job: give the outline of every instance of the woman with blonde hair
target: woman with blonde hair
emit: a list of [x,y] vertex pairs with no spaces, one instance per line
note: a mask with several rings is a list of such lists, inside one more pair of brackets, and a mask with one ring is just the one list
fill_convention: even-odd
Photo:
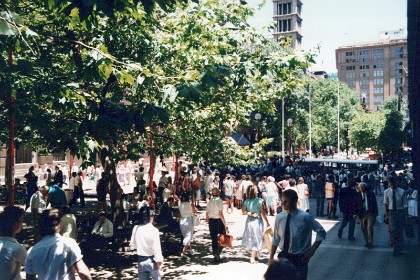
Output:
[[309,212],[309,195],[310,195],[308,186],[309,185],[305,184],[303,177],[299,177],[298,182],[297,188],[298,194],[298,204],[300,209],[304,211]]
[[270,226],[267,217],[262,199],[257,197],[258,191],[256,185],[249,185],[246,191],[246,199],[243,204],[242,209],[242,213],[248,216],[245,227],[242,240],[242,246],[246,247],[251,250],[251,255],[250,262],[255,264],[258,253],[262,246],[264,229],[263,219],[264,219],[268,227]]

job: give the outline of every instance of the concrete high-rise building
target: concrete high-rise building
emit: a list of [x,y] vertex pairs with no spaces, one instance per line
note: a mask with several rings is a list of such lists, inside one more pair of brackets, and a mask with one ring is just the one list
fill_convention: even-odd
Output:
[[301,15],[303,2],[299,0],[273,0],[273,19],[277,24],[276,28],[273,31],[273,36],[276,41],[278,41],[279,37],[285,37],[291,39],[291,47],[296,50],[300,50],[301,46],[302,37],[301,32],[302,19]]
[[408,80],[407,47],[407,40],[404,36],[404,29],[380,32],[378,41],[365,43],[358,43],[341,46],[336,50],[336,64],[338,72],[338,79],[342,82],[347,84],[350,88],[354,88],[359,94],[361,104],[365,105],[367,109],[373,110],[377,110],[381,103],[391,96],[398,95],[406,101],[408,100]]

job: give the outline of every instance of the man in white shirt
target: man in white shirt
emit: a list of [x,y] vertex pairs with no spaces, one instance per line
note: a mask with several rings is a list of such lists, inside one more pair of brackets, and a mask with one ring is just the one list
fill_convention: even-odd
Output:
[[40,231],[43,238],[31,248],[29,249],[25,265],[26,279],[31,280],[42,279],[75,279],[75,271],[81,280],[91,280],[89,269],[84,262],[80,249],[76,241],[70,238],[59,235],[60,225],[60,217],[58,209],[47,209],[42,214],[40,218]]
[[103,248],[106,244],[113,236],[113,224],[107,217],[106,213],[102,211],[99,214],[99,219],[95,224],[92,230],[91,234],[88,234],[81,243],[81,246],[83,250],[98,248]]
[[163,258],[162,253],[159,233],[158,229],[153,226],[152,222],[153,220],[150,207],[144,204],[139,210],[139,225],[134,226],[130,242],[130,250],[136,250],[138,257],[138,271],[139,273],[138,278],[139,280],[152,278],[154,280],[160,280],[163,275],[162,269]]
[[398,187],[397,182],[395,176],[388,176],[388,182],[389,188],[384,191],[384,197],[385,217],[391,225],[392,229],[392,234],[394,246],[393,256],[396,257],[400,256],[402,253],[403,245],[403,241],[404,225],[405,219],[408,215],[408,207],[407,198],[406,194],[404,190]]
[[39,217],[40,215],[46,208],[47,201],[49,189],[47,186],[42,186],[36,193],[32,195],[30,202],[30,206],[32,214],[33,214],[34,222],[34,228],[38,228],[39,224]]
[[63,186],[63,189],[65,192],[67,204],[69,204],[70,205],[72,201],[72,197],[76,184],[76,177],[77,173],[75,172],[73,172],[69,181],[68,188],[64,188]]

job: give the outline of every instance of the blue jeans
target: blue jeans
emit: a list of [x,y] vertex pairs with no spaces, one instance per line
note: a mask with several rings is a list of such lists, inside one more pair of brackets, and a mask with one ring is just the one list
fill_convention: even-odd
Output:
[[148,257],[139,256],[138,265],[138,280],[147,280],[151,277],[154,280],[160,280],[161,278],[158,271],[157,264],[152,258]]

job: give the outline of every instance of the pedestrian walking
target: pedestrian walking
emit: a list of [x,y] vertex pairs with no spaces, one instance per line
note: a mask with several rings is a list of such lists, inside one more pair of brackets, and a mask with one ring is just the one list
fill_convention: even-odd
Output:
[[22,279],[20,275],[21,266],[25,263],[26,253],[27,253],[25,247],[16,240],[16,235],[21,232],[23,225],[25,212],[22,208],[15,206],[6,206],[0,216],[0,263],[1,279],[9,279],[18,280]]
[[298,204],[300,209],[306,212],[309,212],[310,208],[309,201],[309,195],[310,197],[309,189],[307,184],[305,184],[303,177],[299,177],[298,182],[297,188],[298,194]]
[[219,263],[221,260],[220,255],[223,248],[218,245],[218,238],[219,234],[228,232],[228,228],[223,214],[223,201],[219,197],[220,191],[218,187],[214,187],[211,192],[212,197],[207,205],[206,212],[206,220],[209,225],[210,236],[212,243],[212,251],[214,258],[214,263]]
[[374,193],[369,189],[365,183],[360,183],[358,187],[359,187],[358,203],[359,203],[358,208],[358,213],[360,221],[361,229],[363,233],[365,241],[365,247],[369,248],[373,248],[373,225],[375,224],[376,218],[378,215],[378,210],[377,206],[376,197]]
[[325,184],[325,197],[327,201],[328,205],[328,209],[327,211],[328,215],[328,219],[335,218],[339,218],[334,215],[333,214],[333,203],[335,195],[336,189],[336,187],[334,183],[334,178],[333,174],[328,176],[328,180]]
[[[278,246],[282,251],[278,254],[278,258],[285,258],[295,265],[300,275],[300,279],[305,280],[308,272],[308,262],[326,236],[326,232],[319,222],[316,221],[312,215],[297,208],[298,195],[294,190],[287,190],[282,193],[282,204],[284,211],[280,212],[276,217],[274,229],[274,233],[269,260],[269,265],[272,263]],[[312,232],[313,231],[317,232],[315,243],[311,246]]]
[[251,251],[250,263],[256,263],[257,261],[259,252],[262,246],[263,239],[264,227],[263,218],[268,228],[270,226],[267,217],[262,199],[257,197],[258,191],[257,186],[251,185],[247,187],[246,196],[247,198],[244,202],[242,208],[242,213],[247,216],[244,233],[242,239],[242,245]]
[[397,182],[395,176],[388,176],[388,182],[389,188],[385,190],[384,194],[384,198],[385,216],[388,220],[391,225],[392,230],[392,234],[394,247],[393,256],[397,257],[401,255],[403,247],[403,238],[405,218],[408,217],[408,206],[405,191],[397,186]]
[[356,182],[353,180],[349,183],[347,183],[347,178],[344,178],[340,193],[339,202],[339,207],[342,214],[342,222],[339,229],[338,234],[338,238],[341,239],[342,237],[343,231],[349,223],[348,236],[348,240],[354,240],[355,220],[356,217],[358,204],[357,205],[358,194],[354,187],[356,186]]
[[138,257],[138,280],[145,280],[151,278],[154,280],[160,280],[163,276],[162,268],[163,258],[159,233],[159,231],[152,223],[153,219],[152,217],[153,213],[150,208],[150,207],[145,204],[139,209],[138,219],[139,218],[138,224],[133,229],[130,244],[130,250],[136,250]]
[[[191,241],[194,230],[194,226],[193,217],[197,212],[194,202],[190,197],[189,193],[184,192],[181,196],[181,202],[179,206],[180,216],[180,226],[181,232],[183,236],[183,249],[181,255],[182,259],[187,257],[187,253],[192,254]],[[189,252],[186,251],[189,249]]]
[[39,242],[29,249],[25,264],[26,278],[28,280],[40,279],[75,279],[76,272],[81,280],[91,280],[89,269],[84,262],[80,249],[76,241],[68,237],[64,237],[59,234],[60,226],[60,217],[58,209],[47,209],[42,214],[40,218],[40,232],[43,237]]

